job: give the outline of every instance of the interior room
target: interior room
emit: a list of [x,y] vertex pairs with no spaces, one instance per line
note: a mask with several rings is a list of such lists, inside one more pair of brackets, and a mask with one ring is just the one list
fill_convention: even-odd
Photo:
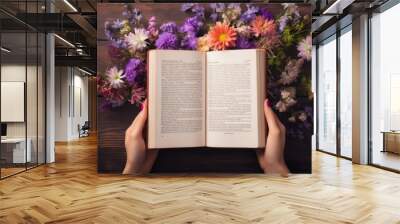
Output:
[[[22,24],[17,24],[12,31],[2,30],[1,39],[2,48],[1,55],[1,123],[2,130],[1,151],[1,169],[2,177],[10,176],[38,166],[45,163],[45,76],[44,72],[45,60],[45,35],[32,28],[28,28]],[[7,15],[2,14],[2,19],[7,19]]]
[[400,114],[399,102],[396,97],[399,93],[400,76],[399,75],[400,68],[395,62],[396,60],[394,55],[399,46],[393,43],[397,40],[394,38],[397,34],[392,34],[394,31],[390,28],[399,16],[398,12],[400,9],[399,4],[381,14],[374,14],[371,20],[372,38],[371,49],[372,53],[371,90],[371,118],[372,162],[374,164],[396,170],[400,169],[399,140],[398,132],[400,128],[399,112]]
[[[76,0],[0,0],[0,115],[1,133],[0,156],[0,223],[338,223],[400,223],[400,99],[400,63],[397,55],[400,50],[399,38],[400,4],[398,0],[336,0],[208,1],[197,3],[185,1]],[[182,135],[173,136],[183,122],[187,126]],[[226,109],[235,111],[229,124],[220,121],[230,116]],[[223,144],[208,145],[211,136],[216,141],[224,138]],[[247,72],[256,74],[251,80],[246,78]],[[201,142],[191,136],[196,130]],[[243,50],[241,56],[232,57],[238,50]],[[219,58],[211,54],[221,50]]]

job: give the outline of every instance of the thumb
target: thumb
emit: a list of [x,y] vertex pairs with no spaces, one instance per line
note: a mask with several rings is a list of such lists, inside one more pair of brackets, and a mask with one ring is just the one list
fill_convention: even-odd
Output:
[[270,132],[278,131],[279,133],[280,128],[278,127],[280,127],[278,123],[277,118],[275,113],[272,109],[270,105],[270,102],[267,98],[264,102],[264,112],[267,123],[268,128]]
[[142,103],[141,107],[142,107],[141,111],[134,120],[132,128],[133,134],[137,136],[142,134],[144,128],[146,124],[148,113],[147,99]]

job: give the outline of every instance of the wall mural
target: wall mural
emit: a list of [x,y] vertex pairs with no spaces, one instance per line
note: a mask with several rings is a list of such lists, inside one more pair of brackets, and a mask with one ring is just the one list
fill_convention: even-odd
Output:
[[[286,128],[286,137],[285,160],[291,172],[298,173],[311,173],[311,138],[313,131],[313,94],[311,90],[311,53],[312,49],[311,26],[311,7],[307,4],[261,4],[221,3],[202,4],[192,3],[139,3],[135,4],[101,3],[98,7],[98,115],[98,138],[98,172],[121,172],[125,164],[125,153],[124,140],[125,132],[138,112],[141,104],[146,97],[147,51],[153,49],[179,49],[205,51],[215,51],[229,49],[242,49],[261,48],[266,50],[267,86],[267,96],[272,107]],[[172,149],[160,150],[152,172],[260,172],[255,152],[247,149],[213,149],[191,148],[189,149]],[[223,33],[224,39],[220,38]]]

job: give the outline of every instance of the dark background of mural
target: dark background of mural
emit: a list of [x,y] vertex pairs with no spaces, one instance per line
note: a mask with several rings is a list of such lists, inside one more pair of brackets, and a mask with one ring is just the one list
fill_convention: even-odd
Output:
[[[156,173],[163,172],[220,172],[243,173],[256,173],[261,172],[255,152],[248,149],[237,149],[187,148],[185,149],[171,149],[161,150],[152,171]],[[102,173],[114,173],[121,172],[125,164],[125,160],[124,137],[126,128],[130,125],[139,110],[135,105],[127,105],[109,110],[101,110],[98,106],[98,171]],[[107,49],[108,41],[104,33],[104,22],[114,20],[121,17],[123,10],[123,4],[113,3],[98,4],[98,31],[97,35],[98,57],[98,65],[97,72],[104,73],[107,68],[111,66]],[[285,151],[285,159],[291,172],[296,173],[311,173],[311,134],[300,140],[288,136]],[[179,24],[187,15],[179,10],[181,4],[161,3],[134,4],[133,6],[141,10],[146,19],[150,15],[156,15],[159,23],[173,20]],[[268,4],[268,8],[271,13],[275,15],[280,13],[282,9],[281,4]],[[298,4],[302,13],[312,13],[308,4]],[[311,65],[309,62],[305,69],[307,74],[311,77]],[[102,105],[102,98],[98,97],[98,105]],[[311,30],[311,24],[306,28]]]

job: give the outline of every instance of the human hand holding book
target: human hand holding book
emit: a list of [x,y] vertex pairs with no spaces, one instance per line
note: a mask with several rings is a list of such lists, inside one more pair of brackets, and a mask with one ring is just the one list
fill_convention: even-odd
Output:
[[[158,154],[158,149],[147,149],[143,136],[143,131],[145,127],[148,115],[148,109],[147,100],[143,103],[141,112],[137,115],[132,124],[126,131],[125,140],[127,159],[123,174],[145,174],[150,172]],[[287,178],[289,171],[283,158],[286,138],[285,128],[270,106],[266,99],[263,106],[268,132],[265,146],[265,150],[256,150],[260,166],[265,173],[279,174]]]

